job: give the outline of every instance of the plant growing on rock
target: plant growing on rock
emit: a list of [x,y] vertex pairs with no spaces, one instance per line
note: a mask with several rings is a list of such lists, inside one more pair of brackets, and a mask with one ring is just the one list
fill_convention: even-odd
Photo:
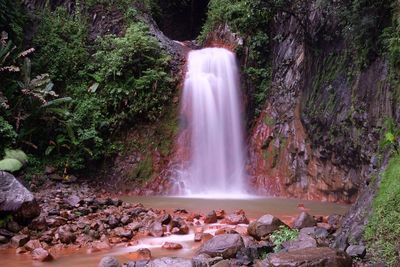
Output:
[[282,248],[281,244],[287,241],[292,240],[297,238],[299,234],[299,231],[296,229],[291,229],[286,226],[282,225],[281,225],[278,230],[274,231],[271,235],[270,238],[273,242],[275,246],[274,251],[277,252],[281,250]]

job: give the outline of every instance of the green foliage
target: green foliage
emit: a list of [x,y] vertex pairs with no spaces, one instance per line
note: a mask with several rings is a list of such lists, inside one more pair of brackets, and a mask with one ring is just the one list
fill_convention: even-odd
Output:
[[[103,159],[118,151],[119,147],[114,144],[113,137],[128,123],[137,123],[142,121],[155,120],[161,115],[165,104],[170,98],[175,83],[170,76],[169,58],[159,45],[156,39],[150,35],[146,27],[134,19],[137,13],[150,7],[150,1],[138,1],[118,0],[110,1],[94,0],[80,4],[80,10],[70,15],[65,8],[58,8],[54,11],[45,8],[40,15],[41,19],[38,30],[33,39],[36,51],[33,55],[32,64],[27,57],[34,49],[18,53],[18,48],[6,37],[1,39],[0,54],[0,71],[7,73],[0,77],[1,84],[0,97],[0,116],[1,148],[17,145],[29,149],[35,159],[40,158],[42,162],[35,162],[34,168],[39,169],[43,162],[67,171],[82,169],[91,161]],[[100,37],[94,45],[87,42],[88,19],[85,14],[88,8],[98,4],[108,8],[116,8],[125,13],[125,18],[129,23],[125,36],[119,37],[111,35]],[[95,51],[92,56],[88,51]],[[146,175],[147,171],[140,171]]]
[[340,17],[343,25],[343,35],[355,53],[354,58],[356,65],[360,68],[364,68],[370,64],[382,50],[381,36],[384,29],[390,22],[393,0],[381,0],[377,1],[373,0],[353,0],[342,6]]
[[367,241],[372,258],[373,261],[380,261],[384,260],[389,267],[399,266],[400,262],[400,257],[398,249],[400,245],[399,237],[400,233],[400,166],[400,156],[396,155],[390,162],[382,176],[382,179],[380,187],[376,197],[373,202],[373,210],[366,229],[364,237]]
[[280,250],[281,250],[281,246],[284,242],[298,238],[299,232],[297,229],[291,229],[285,226],[280,226],[279,229],[273,232],[270,237],[273,242],[275,246],[274,251],[277,252]]
[[400,152],[399,144],[400,138],[400,128],[397,126],[395,121],[391,118],[387,118],[384,123],[384,131],[382,135],[383,135],[380,143],[380,147],[383,149],[387,149],[388,148],[393,150],[398,153]]
[[155,38],[149,35],[147,27],[141,23],[132,23],[127,30],[125,36],[119,37],[110,35],[102,38],[98,41],[97,51],[94,55],[95,63],[89,67],[93,72],[92,76],[99,85],[99,94],[106,101],[107,109],[111,116],[112,125],[118,129],[124,122],[142,119],[156,120],[161,114],[164,104],[171,97],[172,93],[173,81],[169,75],[169,65],[170,58],[160,48]]
[[85,19],[78,15],[74,16],[67,13],[66,9],[61,7],[53,12],[46,10],[41,14],[42,19],[37,32],[33,40],[33,44],[37,49],[34,59],[34,67],[36,71],[42,72],[46,71],[50,74],[53,81],[57,83],[66,83],[79,78],[79,73],[88,61],[89,55],[85,46],[87,35],[87,24]]
[[9,147],[16,142],[17,134],[12,126],[1,116],[0,117],[0,150],[2,151],[7,147]]
[[150,155],[148,155],[143,159],[142,159],[134,169],[130,175],[130,179],[138,179],[142,181],[144,181],[148,180],[151,176],[153,172],[153,163],[152,159]]
[[22,41],[23,37],[23,26],[25,22],[25,16],[22,4],[20,0],[0,0],[0,32],[4,31],[10,34],[12,40],[19,45]]
[[5,228],[8,222],[11,222],[13,220],[13,216],[10,214],[6,214],[8,215],[5,215],[1,217],[0,218],[0,228]]
[[5,152],[5,157],[0,162],[0,170],[4,171],[15,172],[21,169],[25,163],[26,164],[28,162],[28,158],[26,154],[21,150],[14,150],[6,149]]
[[229,1],[231,0],[211,0],[209,4],[208,16],[198,40],[202,42],[206,41],[208,35],[221,25],[228,24],[233,32],[238,33],[245,39],[243,45],[237,48],[237,52],[238,56],[244,58],[246,63],[243,70],[245,79],[248,86],[253,89],[250,95],[255,108],[255,115],[258,115],[261,111],[266,99],[271,79],[272,68],[271,66],[269,44],[271,38],[268,34],[269,24],[274,15],[270,9],[262,0],[251,1],[241,0]]

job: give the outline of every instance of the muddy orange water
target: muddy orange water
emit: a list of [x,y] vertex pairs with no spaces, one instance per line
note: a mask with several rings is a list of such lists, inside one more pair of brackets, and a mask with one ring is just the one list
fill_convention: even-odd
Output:
[[[178,208],[201,213],[206,213],[212,210],[223,209],[228,213],[242,208],[250,219],[257,218],[264,214],[272,214],[287,222],[300,213],[298,206],[304,206],[310,214],[317,215],[344,214],[350,206],[331,203],[293,199],[267,198],[227,199],[207,199],[193,198],[171,197],[137,197],[125,196],[120,198],[127,202],[138,203],[142,203],[145,207],[170,211]],[[116,247],[109,251],[88,254],[85,249],[65,251],[55,255],[56,260],[49,263],[40,263],[32,261],[30,255],[16,255],[14,249],[10,250],[0,250],[0,267],[22,267],[34,266],[65,267],[69,266],[80,267],[96,267],[103,256],[108,255],[113,255],[122,262],[129,261],[127,254],[140,248],[148,248],[151,250],[153,257],[172,256],[184,257],[188,258],[193,256],[200,243],[193,242],[194,236],[192,230],[189,235],[179,236],[173,235],[160,238],[145,238],[139,241],[138,245],[127,247]],[[176,251],[163,250],[161,247],[164,242],[177,242],[183,245],[183,249]],[[205,231],[213,233],[218,226],[212,225]]]

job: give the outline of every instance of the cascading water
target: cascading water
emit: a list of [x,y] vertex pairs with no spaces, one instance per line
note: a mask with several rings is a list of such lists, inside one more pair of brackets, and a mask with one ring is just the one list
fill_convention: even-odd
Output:
[[209,197],[241,195],[246,193],[244,179],[245,174],[244,167],[244,156],[241,108],[239,86],[239,75],[235,55],[231,52],[222,48],[208,48],[189,52],[188,66],[183,93],[181,115],[185,120],[186,128],[189,137],[189,159],[180,179],[184,182],[186,195],[200,195]]

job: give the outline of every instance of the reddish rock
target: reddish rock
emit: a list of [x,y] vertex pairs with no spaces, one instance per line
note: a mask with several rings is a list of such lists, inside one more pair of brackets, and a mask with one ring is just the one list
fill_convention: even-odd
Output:
[[238,234],[233,228],[227,227],[222,228],[218,229],[215,233],[215,235],[230,234]]
[[217,219],[223,219],[225,216],[225,211],[223,210],[218,210],[214,213],[216,213]]
[[109,242],[105,240],[101,241],[96,241],[91,244],[91,248],[89,248],[88,252],[91,253],[97,252],[99,251],[110,250],[111,248],[111,246]]
[[181,244],[177,243],[169,242],[165,242],[162,246],[162,248],[170,250],[176,250],[181,249],[183,248]]
[[212,234],[208,233],[203,233],[201,237],[201,242],[204,242],[202,243],[206,242],[214,237]]
[[204,220],[204,223],[208,224],[215,223],[218,221],[217,216],[215,211],[214,210],[210,212],[206,215],[206,216]]
[[22,254],[28,252],[28,250],[24,247],[18,247],[16,250],[16,254]]
[[42,261],[40,262],[45,262],[52,261],[54,259],[52,255],[46,250],[42,248],[37,248],[31,252],[32,258],[33,260]]
[[239,213],[241,214],[234,213],[236,214],[231,214],[225,217],[224,221],[223,222],[230,225],[247,224],[249,223],[249,221],[245,215],[246,214]]
[[143,248],[145,249],[140,249],[134,252],[130,252],[127,256],[130,260],[135,261],[147,261],[151,260],[151,252],[149,249]]
[[24,246],[29,240],[30,239],[29,236],[25,235],[16,235],[11,238],[10,244],[15,248]]
[[67,226],[62,226],[58,229],[57,233],[59,237],[59,239],[62,243],[67,244],[74,243],[76,240],[76,235],[71,231],[71,227]]
[[164,230],[162,225],[161,222],[154,222],[150,227],[149,231],[151,236],[156,237],[162,237],[164,234]]
[[42,246],[39,240],[31,240],[27,242],[24,246],[24,248],[28,251],[32,251],[37,248],[41,248]]

